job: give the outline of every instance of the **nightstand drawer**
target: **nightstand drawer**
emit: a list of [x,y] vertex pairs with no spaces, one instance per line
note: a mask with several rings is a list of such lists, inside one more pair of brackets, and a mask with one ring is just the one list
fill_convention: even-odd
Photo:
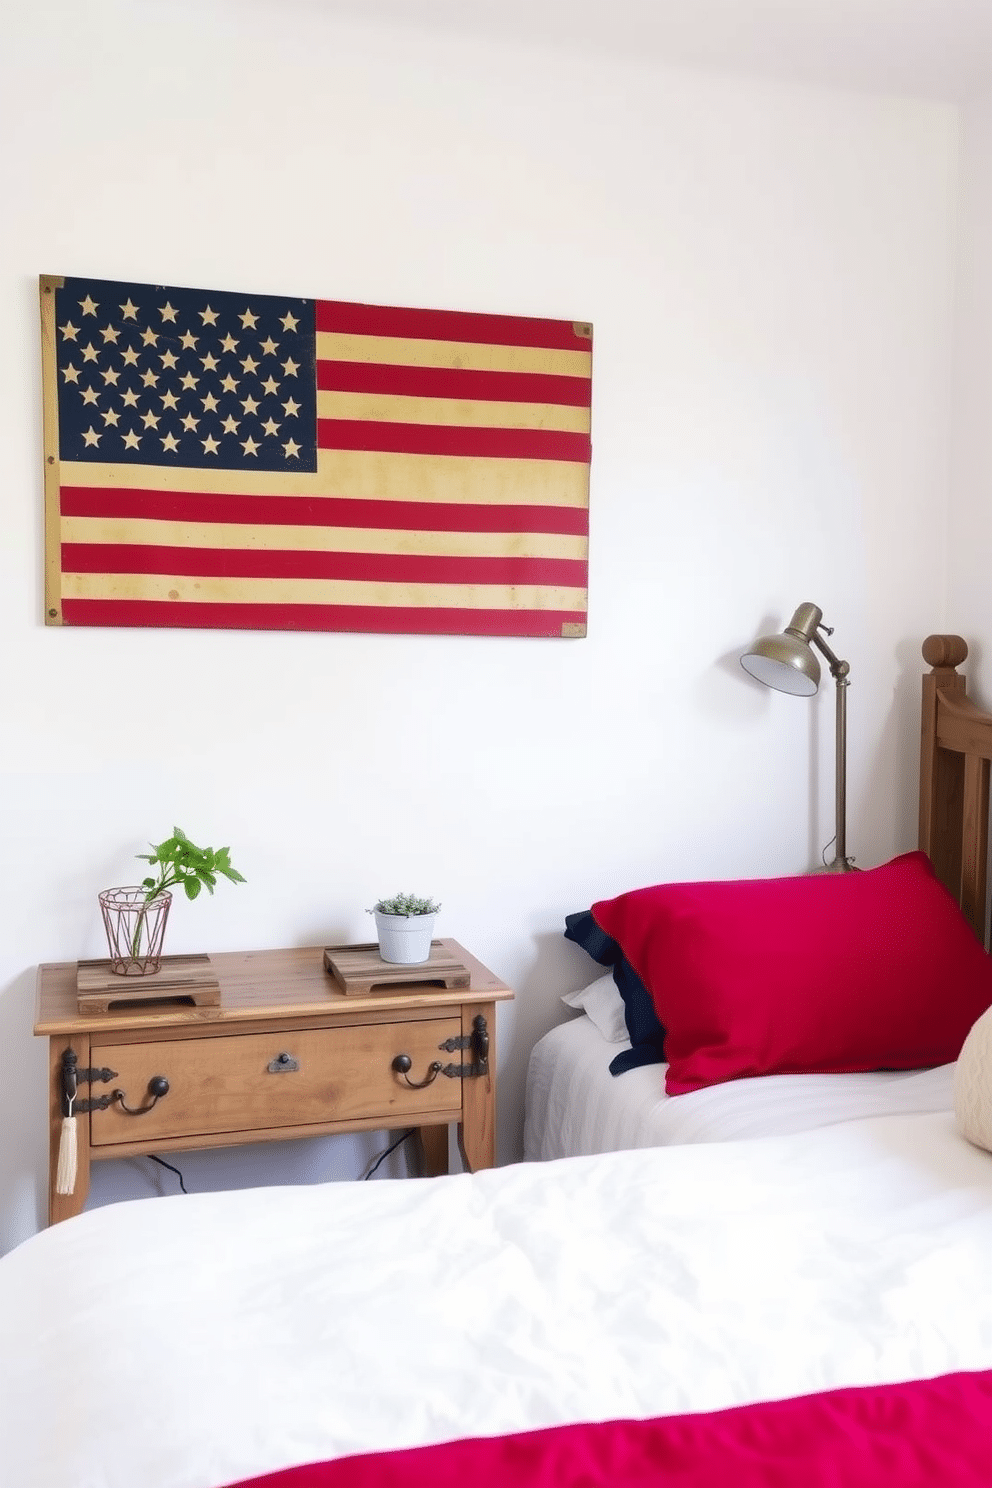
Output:
[[90,1115],[90,1140],[94,1147],[157,1139],[250,1132],[331,1122],[408,1117],[414,1125],[419,1112],[459,1114],[462,1100],[461,1080],[440,1075],[424,1089],[413,1089],[391,1067],[398,1054],[410,1055],[410,1080],[424,1080],[431,1062],[457,1063],[462,1056],[439,1053],[439,1047],[462,1032],[458,1015],[431,1020],[248,1034],[94,1046],[94,1060],[118,1072],[112,1083],[132,1109],[150,1106],[149,1081],[163,1075],[169,1082],[168,1093],[138,1116],[128,1114],[117,1102]]

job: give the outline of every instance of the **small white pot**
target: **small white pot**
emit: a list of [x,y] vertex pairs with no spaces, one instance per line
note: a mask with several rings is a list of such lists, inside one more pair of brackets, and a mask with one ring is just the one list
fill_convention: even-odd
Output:
[[381,960],[395,964],[422,964],[430,960],[431,942],[436,914],[414,916],[392,915],[376,910],[375,915]]

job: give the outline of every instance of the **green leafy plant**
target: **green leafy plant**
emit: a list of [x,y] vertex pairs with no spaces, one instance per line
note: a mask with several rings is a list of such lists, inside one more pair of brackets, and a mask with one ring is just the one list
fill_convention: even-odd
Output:
[[367,912],[372,913],[379,912],[384,914],[409,917],[433,914],[439,911],[442,905],[432,898],[423,897],[410,894],[399,893],[389,898],[380,899]]
[[148,903],[167,889],[181,885],[188,899],[195,900],[204,887],[212,895],[219,874],[235,883],[246,882],[245,878],[231,865],[229,847],[215,849],[196,846],[180,828],[174,826],[173,835],[158,845],[151,844],[151,854],[136,854],[139,858],[150,863],[156,871],[156,876],[149,876],[142,881],[142,887],[146,888],[145,902]]

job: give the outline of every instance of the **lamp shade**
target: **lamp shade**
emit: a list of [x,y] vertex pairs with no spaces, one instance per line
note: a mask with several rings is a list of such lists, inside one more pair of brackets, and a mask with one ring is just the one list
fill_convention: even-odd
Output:
[[783,632],[762,637],[741,657],[741,666],[761,683],[774,689],[794,695],[809,696],[817,692],[821,674],[819,662],[812,648],[811,640],[817,636],[823,613],[818,606],[805,603],[798,607]]
[[767,686],[792,695],[809,696],[817,691],[820,679],[820,664],[806,641],[785,632],[760,638],[741,658],[741,664],[748,673]]

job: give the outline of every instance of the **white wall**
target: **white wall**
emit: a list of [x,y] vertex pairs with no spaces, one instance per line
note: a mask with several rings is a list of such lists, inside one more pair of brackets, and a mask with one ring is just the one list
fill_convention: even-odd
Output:
[[956,300],[956,322],[954,376],[953,473],[949,531],[948,610],[947,627],[968,639],[971,694],[985,706],[992,706],[992,653],[988,641],[990,609],[989,561],[992,550],[992,449],[989,410],[992,393],[992,104],[992,96],[977,99],[964,110],[962,129],[958,294]]
[[[228,843],[249,884],[173,912],[171,951],[310,944],[369,935],[364,906],[398,886],[437,894],[445,903],[439,931],[460,938],[519,991],[499,1019],[500,1160],[518,1156],[526,1054],[591,968],[561,936],[563,914],[622,889],[658,879],[803,871],[832,834],[832,692],[806,704],[759,689],[737,667],[740,646],[807,599],[820,603],[852,668],[849,848],[864,866],[914,844],[919,640],[943,624],[957,115],[948,107],[711,78],[639,63],[331,24],[314,9],[218,0],[42,0],[0,20],[3,126],[0,441],[5,457],[0,617],[4,726],[0,734],[0,1040],[0,1249],[44,1222],[46,1051],[31,1035],[35,963],[101,955],[96,891],[133,876],[134,854],[178,823],[199,840]],[[42,620],[42,491],[37,286],[40,271],[398,304],[590,319],[595,324],[590,626],[585,641],[45,629]],[[191,1185],[357,1175],[376,1142],[338,1141],[182,1159]],[[97,1168],[98,1198],[156,1191],[159,1179],[138,1163]]]

